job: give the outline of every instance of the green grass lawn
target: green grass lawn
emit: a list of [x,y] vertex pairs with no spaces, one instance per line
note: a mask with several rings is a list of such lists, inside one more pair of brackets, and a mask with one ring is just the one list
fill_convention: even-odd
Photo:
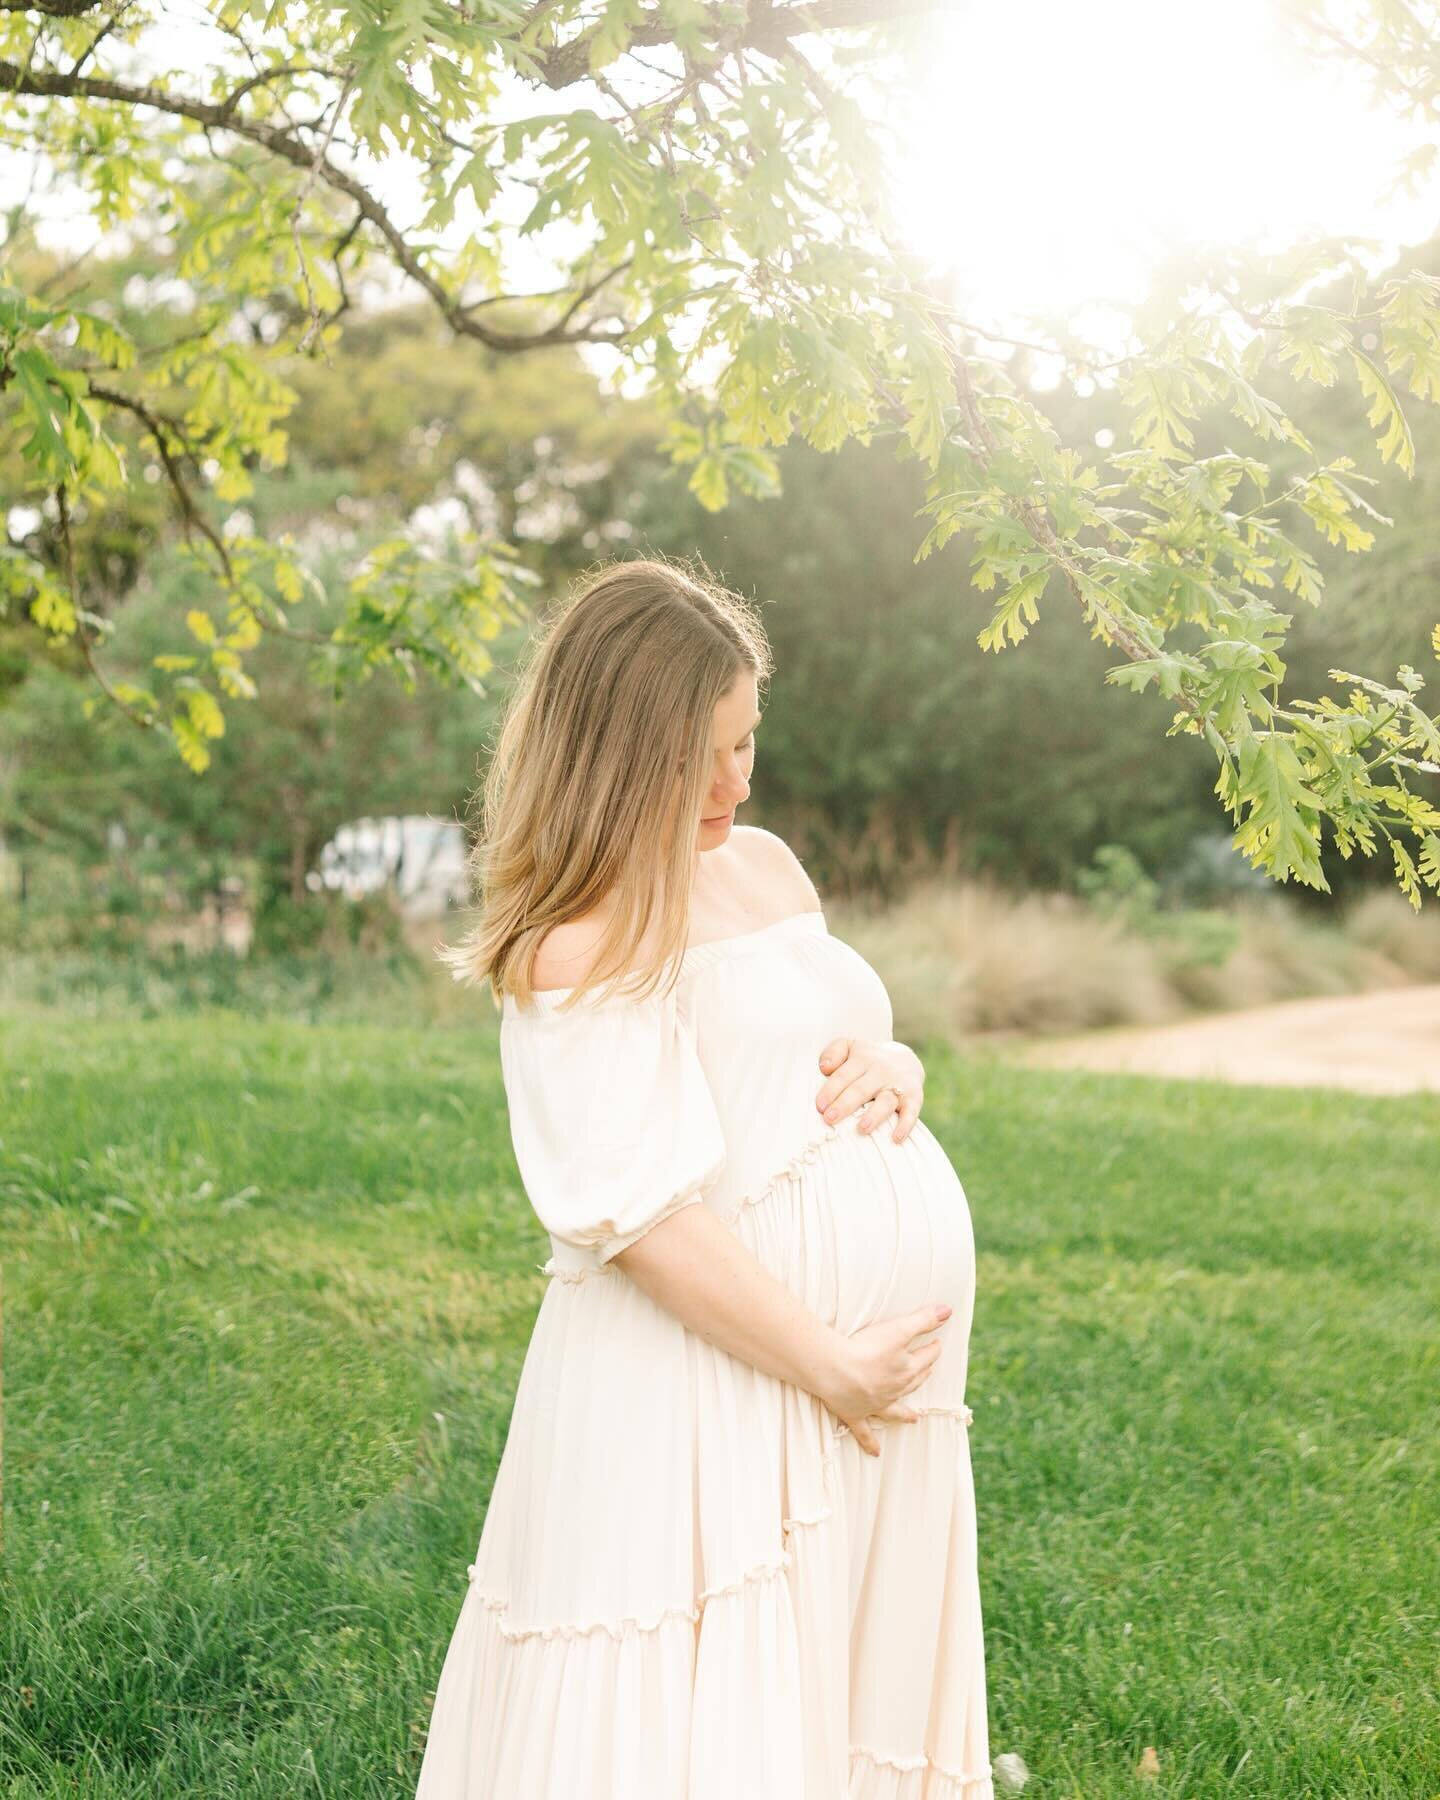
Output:
[[[0,1200],[5,1306],[4,1547],[0,1615],[0,1792],[9,1800],[51,1796],[411,1796],[434,1682],[460,1605],[543,1278],[547,1241],[525,1202],[511,1159],[492,1025],[439,1031],[249,1020],[218,1012],[133,1023],[23,1008],[0,1015]],[[925,1115],[961,1172],[974,1218],[980,1262],[970,1381],[994,1753],[1019,1752],[1032,1772],[1026,1796],[1440,1796],[1440,1474],[1437,1455],[1440,1102],[1006,1069],[932,1052]],[[1159,1753],[1158,1778],[1135,1777],[1145,1745]]]

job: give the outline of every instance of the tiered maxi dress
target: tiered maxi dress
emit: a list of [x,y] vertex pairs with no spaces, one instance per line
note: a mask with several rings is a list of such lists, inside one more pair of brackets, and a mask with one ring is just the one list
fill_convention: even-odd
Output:
[[[817,1109],[820,1052],[834,1036],[893,1037],[892,1006],[880,976],[812,910],[684,951],[677,985],[651,998],[583,996],[569,1015],[557,1011],[566,990],[546,990],[523,1012],[506,996],[499,1037],[516,1164],[553,1251],[477,1551],[437,1685],[416,1800],[993,1800],[966,1383],[975,1276],[973,1226],[960,1178],[923,1119],[896,1145],[891,1118],[859,1134],[864,1107],[831,1126]],[[660,1220],[689,1204],[708,1204],[760,1261],[822,1318],[846,1333],[939,1299],[953,1305],[937,1361],[907,1397],[920,1419],[874,1422],[882,1454],[870,1457],[819,1399],[708,1344],[647,1296],[611,1259]]]

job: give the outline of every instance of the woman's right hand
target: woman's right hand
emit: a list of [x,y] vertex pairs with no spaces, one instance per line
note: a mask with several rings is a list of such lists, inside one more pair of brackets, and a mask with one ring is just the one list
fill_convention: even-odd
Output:
[[928,1304],[892,1318],[877,1321],[839,1339],[836,1363],[817,1396],[848,1428],[866,1454],[879,1456],[879,1440],[868,1422],[871,1417],[911,1422],[920,1416],[900,1400],[923,1380],[944,1347],[938,1339],[915,1342],[943,1324],[954,1309],[941,1304]]

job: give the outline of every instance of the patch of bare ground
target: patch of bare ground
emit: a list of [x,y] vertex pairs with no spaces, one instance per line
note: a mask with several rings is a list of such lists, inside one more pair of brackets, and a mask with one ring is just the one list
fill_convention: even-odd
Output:
[[1309,997],[1155,1026],[1110,1028],[1061,1037],[995,1043],[998,1054],[1023,1066],[1084,1068],[1096,1071],[1207,1079],[1250,1085],[1326,1086],[1379,1094],[1440,1092],[1440,984],[1425,984],[1348,995]]

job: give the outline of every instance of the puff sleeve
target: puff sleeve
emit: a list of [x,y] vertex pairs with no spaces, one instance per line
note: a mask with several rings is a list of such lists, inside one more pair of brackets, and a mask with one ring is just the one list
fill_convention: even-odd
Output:
[[672,992],[639,999],[623,997],[558,1013],[541,993],[537,1011],[507,1011],[500,1030],[501,1059],[516,1162],[533,1210],[552,1237],[591,1253],[602,1265],[680,1207],[701,1201],[724,1169],[726,1150],[723,1128],[687,1023]]

